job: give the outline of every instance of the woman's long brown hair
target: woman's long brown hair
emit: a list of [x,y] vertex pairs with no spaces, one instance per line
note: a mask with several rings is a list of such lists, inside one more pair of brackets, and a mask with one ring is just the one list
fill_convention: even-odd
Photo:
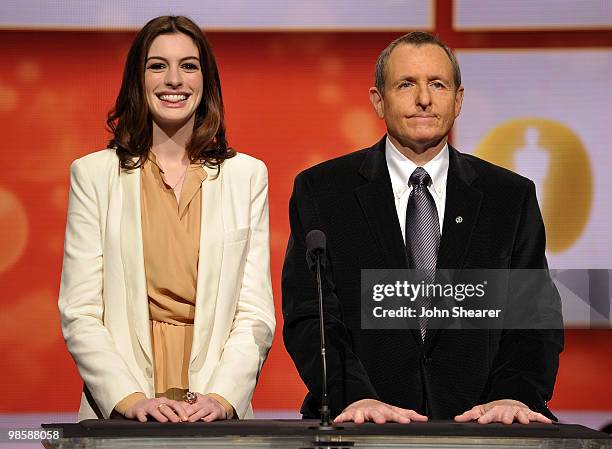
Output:
[[190,37],[198,48],[203,76],[203,97],[195,112],[194,129],[186,149],[191,163],[202,163],[212,167],[218,166],[226,159],[233,157],[236,153],[228,145],[225,135],[224,110],[219,76],[216,62],[211,46],[200,28],[191,20],[182,16],[162,16],[151,20],[138,32],[129,51],[125,65],[122,83],[114,108],[109,112],[106,124],[113,135],[108,147],[115,149],[122,169],[130,170],[139,167],[145,162],[152,143],[152,118],[147,104],[144,83],[145,61],[150,47],[154,39],[161,34],[182,33]]

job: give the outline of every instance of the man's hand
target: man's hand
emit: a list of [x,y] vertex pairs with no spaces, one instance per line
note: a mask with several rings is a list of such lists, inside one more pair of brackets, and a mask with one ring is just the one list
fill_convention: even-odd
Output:
[[223,420],[227,418],[227,414],[225,408],[216,400],[212,397],[196,393],[197,399],[195,403],[190,405],[186,403],[186,408],[189,415],[188,422],[195,422],[199,420],[210,422],[217,420]]
[[455,421],[460,422],[476,421],[481,424],[486,424],[496,422],[500,422],[506,424],[510,424],[516,421],[523,424],[528,424],[531,422],[538,422],[550,424],[552,421],[540,413],[535,412],[531,410],[523,403],[515,400],[508,400],[504,399],[490,402],[485,404],[475,406],[462,414],[455,417]]
[[141,422],[147,422],[147,415],[160,422],[175,422],[187,421],[190,412],[186,411],[188,404],[180,401],[176,401],[161,397],[153,399],[143,399],[138,401],[128,408],[124,416],[129,419],[137,419]]
[[386,422],[409,423],[412,421],[425,422],[429,419],[425,416],[421,415],[414,411],[393,406],[374,399],[364,399],[355,402],[346,407],[334,420],[335,423],[352,422],[359,424],[369,421],[381,424]]

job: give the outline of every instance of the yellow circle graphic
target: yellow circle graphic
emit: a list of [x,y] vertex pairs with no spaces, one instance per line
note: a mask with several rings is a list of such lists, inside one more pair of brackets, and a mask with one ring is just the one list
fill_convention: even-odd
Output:
[[556,121],[534,117],[529,117],[508,121],[498,126],[487,134],[480,142],[475,151],[475,155],[496,164],[526,176],[535,182],[538,199],[546,227],[547,241],[547,250],[554,253],[565,251],[575,243],[582,233],[588,221],[592,205],[593,183],[591,167],[585,146],[577,135],[568,126]]

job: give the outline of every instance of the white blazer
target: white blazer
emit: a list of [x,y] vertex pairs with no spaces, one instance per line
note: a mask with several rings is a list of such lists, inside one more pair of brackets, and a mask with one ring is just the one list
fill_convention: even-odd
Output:
[[[140,169],[120,172],[118,158],[113,150],[106,149],[81,158],[72,163],[67,224],[59,303],[63,336],[85,385],[78,419],[108,418],[118,402],[131,393],[141,391],[149,398],[154,397],[153,364],[141,228]],[[205,394],[214,392],[228,400],[240,418],[252,417],[251,400],[258,376],[272,342],[275,325],[269,262],[269,230],[267,184],[267,170],[263,162],[242,153],[224,162],[219,171],[205,167],[208,177],[202,182],[202,213],[193,342],[189,368],[189,389]]]

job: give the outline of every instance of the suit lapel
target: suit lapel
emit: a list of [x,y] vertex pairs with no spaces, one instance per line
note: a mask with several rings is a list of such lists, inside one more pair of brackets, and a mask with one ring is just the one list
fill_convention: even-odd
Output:
[[[449,146],[449,160],[443,228],[437,260],[437,268],[459,269],[463,267],[464,262],[478,215],[482,199],[482,192],[470,186],[477,176],[470,164],[458,151]],[[440,329],[427,330],[425,342],[425,350],[428,354],[434,347],[439,336]]]
[[369,150],[359,172],[367,182],[355,189],[355,194],[363,211],[367,223],[382,253],[386,268],[408,268],[405,247],[397,217],[392,187],[385,157],[385,137]]
[[121,222],[121,249],[126,287],[128,310],[132,319],[137,338],[144,353],[152,364],[152,346],[150,332],[147,289],[146,285],[141,220],[141,173],[140,168],[128,171],[122,171],[120,176],[122,193]]
[[194,325],[194,334],[190,361],[193,362],[209,341],[212,321],[214,316],[219,285],[223,253],[223,235],[224,231],[223,222],[222,182],[223,168],[217,175],[217,170],[206,167],[207,177],[202,183],[202,197],[199,256]]
[[[369,149],[365,159],[358,172],[368,181],[354,191],[360,204],[369,227],[382,253],[384,262],[383,267],[387,269],[395,268],[400,269],[409,268],[404,242],[397,216],[392,187],[385,156],[386,136],[374,146]],[[420,351],[422,347],[420,331],[414,329],[410,331],[417,347]]]
[[482,192],[470,186],[477,176],[470,164],[462,156],[458,151],[449,146],[449,166],[446,191],[446,200],[443,229],[437,261],[437,268],[457,269],[462,267],[478,215],[482,199]]

